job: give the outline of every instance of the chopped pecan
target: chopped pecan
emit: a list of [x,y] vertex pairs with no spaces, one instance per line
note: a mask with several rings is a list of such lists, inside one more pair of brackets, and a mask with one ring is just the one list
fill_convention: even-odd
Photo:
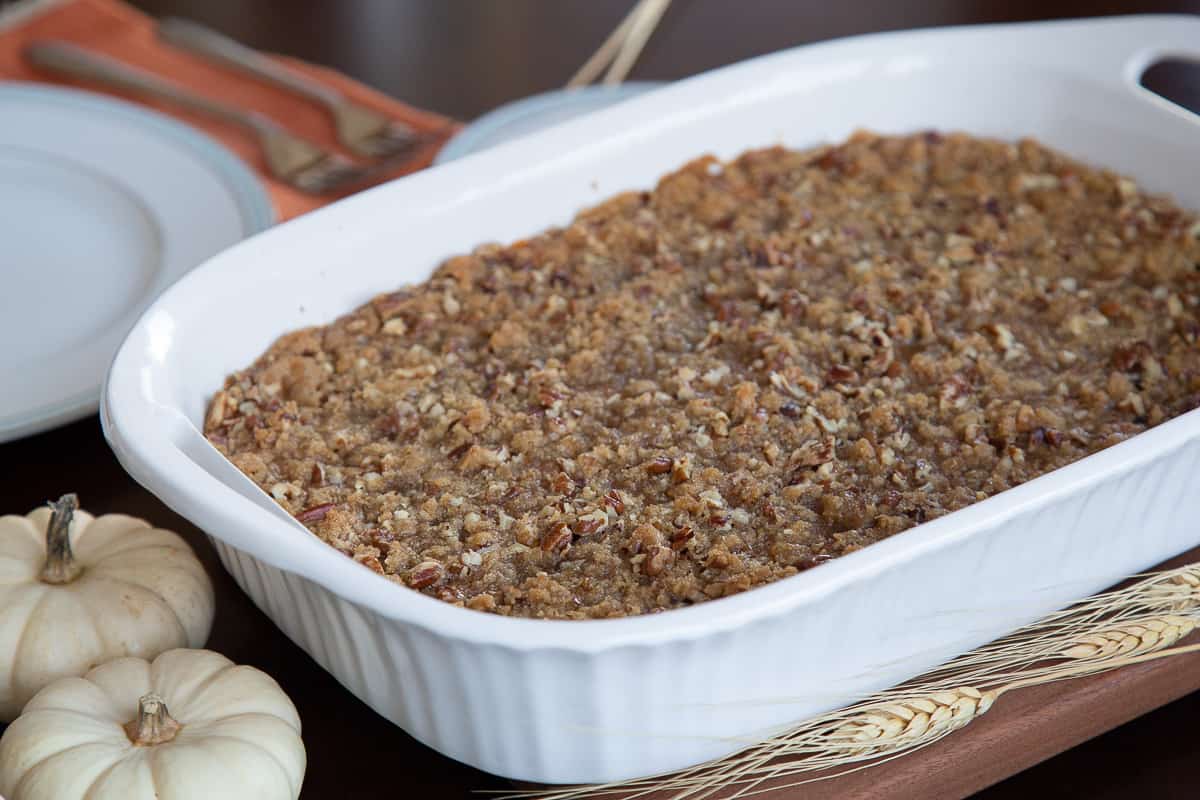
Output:
[[401,311],[407,304],[412,297],[412,293],[406,289],[376,297],[371,303],[381,319],[389,320]]
[[378,574],[384,574],[383,566],[376,556],[365,556],[360,558],[356,559],[362,564]]
[[942,384],[939,394],[939,405],[944,409],[962,407],[971,392],[970,384],[959,374],[954,374]]
[[557,494],[564,495],[571,494],[575,488],[575,482],[564,472],[560,472],[551,480],[551,489]]
[[631,542],[632,548],[632,552],[638,553],[647,551],[653,547],[662,544],[663,538],[658,529],[654,525],[648,524],[643,524],[637,526],[632,533]]
[[648,550],[642,564],[642,572],[651,577],[659,575],[675,561],[675,552],[669,546],[655,545]]
[[647,473],[653,475],[659,475],[672,471],[673,461],[670,457],[661,456],[663,457],[657,457],[644,464],[644,468]]
[[855,382],[859,379],[857,372],[851,368],[843,364],[836,364],[828,369],[828,377],[830,382],[835,383],[844,383]]
[[788,462],[790,467],[795,468],[816,467],[833,460],[835,456],[835,449],[836,441],[834,437],[830,436],[821,439],[809,440],[793,451]]
[[687,456],[683,456],[673,460],[671,468],[672,476],[673,480],[677,483],[683,483],[689,480],[691,476],[691,465],[690,460]]
[[864,364],[864,368],[870,375],[881,375],[887,372],[894,360],[894,352],[890,336],[881,329],[876,328],[871,331],[867,342],[873,347],[874,351]]
[[1142,360],[1152,355],[1152,350],[1149,344],[1143,340],[1139,340],[1126,345],[1122,345],[1114,349],[1110,358],[1110,362],[1114,368],[1126,372],[1141,368]]
[[494,467],[504,461],[505,453],[502,451],[495,451],[476,445],[471,445],[462,458],[458,466],[461,471],[470,471]]
[[692,527],[686,525],[675,532],[671,536],[670,547],[674,550],[678,551],[687,547],[695,535]]
[[335,507],[335,503],[325,503],[305,509],[294,516],[299,522],[314,522],[323,520],[330,510]]
[[542,387],[537,390],[537,400],[540,405],[545,408],[550,408],[557,402],[563,400],[565,395],[550,387]]
[[562,555],[571,547],[573,536],[571,529],[564,523],[559,523],[554,525],[541,537],[540,546],[543,551],[557,555]]
[[580,516],[576,521],[574,528],[575,533],[581,536],[586,536],[601,532],[608,526],[608,516],[603,510],[597,509]]
[[230,404],[228,400],[228,394],[224,391],[219,391],[213,397],[206,420],[206,428],[210,429],[218,426],[224,421],[229,410]]
[[1047,445],[1055,447],[1061,444],[1063,440],[1063,436],[1061,432],[1053,428],[1043,427],[1036,427],[1030,434],[1030,441],[1031,445]]
[[441,581],[444,576],[444,568],[438,561],[428,560],[419,563],[409,572],[407,584],[412,588],[419,590],[433,586]]
[[818,554],[806,555],[796,565],[799,569],[806,570],[814,567],[831,560],[833,556],[823,553],[816,553]]

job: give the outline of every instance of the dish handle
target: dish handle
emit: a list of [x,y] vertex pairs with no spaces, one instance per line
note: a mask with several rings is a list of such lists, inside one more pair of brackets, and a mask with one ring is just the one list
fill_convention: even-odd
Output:
[[1041,44],[1043,58],[1095,77],[1115,77],[1130,88],[1147,92],[1140,84],[1141,75],[1156,61],[1171,58],[1200,62],[1200,15],[1165,14],[1113,17],[1064,23],[1060,26],[1046,26],[1041,32],[1044,38]]
[[[145,415],[134,424],[127,418],[117,425],[111,413],[111,393],[115,391],[110,371],[110,380],[101,396],[100,417],[104,434],[119,463],[137,481],[145,487],[146,478],[152,471],[124,439],[130,434],[154,441],[164,481],[155,492],[166,505],[180,515],[193,519],[203,511],[182,489],[182,485],[214,479],[234,493],[208,508],[211,522],[204,532],[279,569],[313,579],[306,568],[303,552],[327,547],[224,458],[195,428],[190,421],[175,409],[159,405],[141,408]],[[155,421],[152,427],[145,426],[151,420]],[[305,535],[298,537],[295,528]]]

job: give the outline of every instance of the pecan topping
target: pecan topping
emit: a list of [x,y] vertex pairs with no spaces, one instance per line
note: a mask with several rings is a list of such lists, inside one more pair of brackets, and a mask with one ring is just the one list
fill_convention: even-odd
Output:
[[662,178],[652,190],[618,196],[556,228],[447,259],[425,282],[386,295],[323,326],[283,333],[264,355],[211,389],[204,434],[232,463],[330,546],[397,581],[463,607],[534,618],[581,619],[655,612],[752,589],[962,508],[1131,437],[1200,404],[1200,217],[1159,196],[1027,140],[1003,143],[959,134],[880,137],[860,132],[843,143],[799,153],[772,146],[725,161],[702,159]]

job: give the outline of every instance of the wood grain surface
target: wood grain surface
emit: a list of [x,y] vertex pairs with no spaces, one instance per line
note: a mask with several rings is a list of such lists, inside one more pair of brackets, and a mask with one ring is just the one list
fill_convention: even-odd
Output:
[[[1200,714],[1200,656],[1140,665],[1111,675],[1007,694],[989,714],[960,734],[886,767],[770,795],[775,798],[959,798],[975,792],[985,800],[1023,800],[1030,796],[1189,799],[1200,796],[1200,753],[1195,722]],[[562,84],[628,9],[630,0],[135,0],[147,12],[194,17],[254,45],[330,65],[410,102],[467,119],[506,101]],[[77,491],[89,512],[127,512],[181,532],[196,549],[213,578],[217,593],[217,616],[210,646],[239,662],[252,664],[274,675],[299,706],[310,760],[303,798],[455,798],[511,785],[442,757],[420,745],[358,702],[272,626],[223,572],[205,536],[131,481],[112,457],[94,419],[0,447],[0,513],[22,513],[66,491]],[[791,0],[675,0],[632,78],[669,80],[780,48],[842,35],[921,26],[1149,11],[1200,11],[1200,0],[1158,3],[1072,0],[963,2],[958,0],[888,1],[826,3]],[[1165,93],[1200,106],[1200,68],[1156,69],[1153,82]]]

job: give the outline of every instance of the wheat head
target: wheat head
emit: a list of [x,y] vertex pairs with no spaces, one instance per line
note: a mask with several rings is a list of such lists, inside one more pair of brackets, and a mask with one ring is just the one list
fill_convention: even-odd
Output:
[[981,692],[973,687],[966,686],[919,696],[896,699],[857,708],[853,716],[836,722],[825,731],[818,734],[830,748],[860,758],[918,746],[965,726],[990,708],[999,694],[993,691]]
[[1092,660],[1134,656],[1171,646],[1195,630],[1197,622],[1191,618],[1175,615],[1166,615],[1161,617],[1118,623],[1109,628],[1075,638],[1067,643],[1060,653],[1063,657],[1082,660]]
[[1170,601],[1170,610],[1180,613],[1196,612],[1200,607],[1200,565],[1192,565],[1179,571],[1160,583],[1155,588],[1157,593],[1165,595]]

